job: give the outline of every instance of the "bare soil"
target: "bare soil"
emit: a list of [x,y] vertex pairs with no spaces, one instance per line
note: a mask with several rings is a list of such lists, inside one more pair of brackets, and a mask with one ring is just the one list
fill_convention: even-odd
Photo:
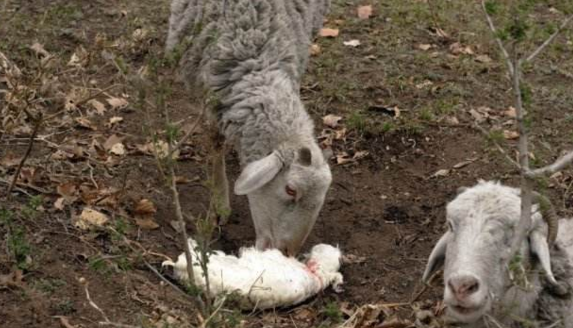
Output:
[[[76,86],[92,95],[113,85],[120,85],[96,96],[109,109],[102,115],[88,115],[93,109],[85,103],[42,126],[17,188],[9,199],[5,192],[16,170],[13,159],[24,155],[33,122],[26,118],[19,121],[24,128],[4,132],[0,144],[0,208],[14,214],[13,224],[0,223],[0,327],[97,327],[106,319],[87,302],[85,287],[89,288],[90,296],[112,322],[150,327],[185,327],[196,324],[195,308],[147,268],[142,258],[159,270],[164,255],[174,258],[181,252],[178,236],[170,223],[175,219],[172,198],[153,156],[140,152],[136,146],[148,143],[153,132],[165,130],[165,115],[156,97],[164,83],[169,89],[164,95],[171,121],[189,125],[198,117],[198,108],[168,65],[158,65],[145,89],[158,91],[146,95],[148,101],[140,105],[137,91],[125,76],[160,61],[168,16],[168,0],[79,1],[5,1],[4,16],[9,18],[0,25],[0,51],[31,77],[39,70],[35,52],[28,48],[37,41],[62,65],[56,71],[57,89],[67,94]],[[472,127],[477,117],[469,112],[485,105],[490,110],[481,124],[488,129],[514,130],[504,113],[511,104],[510,85],[476,4],[409,0],[361,1],[335,1],[325,26],[340,29],[339,37],[316,39],[322,51],[313,56],[301,90],[306,105],[315,120],[317,133],[323,143],[337,130],[341,136],[330,141],[335,152],[332,164],[334,182],[306,248],[321,242],[339,245],[343,252],[356,260],[341,267],[345,280],[344,293],[327,292],[297,308],[273,312],[233,314],[240,325],[258,327],[304,327],[335,326],[355,309],[368,304],[386,304],[389,311],[375,318],[378,325],[395,310],[404,319],[412,319],[412,308],[406,305],[423,287],[420,280],[430,249],[443,230],[445,206],[454,196],[457,188],[474,184],[478,179],[498,179],[511,184],[516,182],[515,171],[486,136]],[[548,163],[573,144],[572,119],[573,33],[565,32],[535,66],[526,72],[534,97],[529,105],[533,116],[533,156],[537,164]],[[187,179],[179,185],[184,212],[197,216],[205,213],[210,195],[205,183],[208,150],[205,125],[182,147],[177,174]],[[216,233],[213,247],[230,253],[253,243],[255,238],[246,198],[233,195],[231,220]],[[538,184],[553,197],[562,215],[568,215],[573,207],[570,171]],[[119,236],[107,229],[83,231],[72,224],[87,204],[108,215]],[[136,222],[133,207],[142,199],[150,199],[158,209],[153,218],[159,228],[149,230]],[[126,155],[93,157],[93,139],[102,145],[115,133],[127,148]],[[439,313],[440,283],[417,298],[420,305]],[[19,261],[9,248],[19,226],[29,249]],[[71,193],[74,200],[59,210],[54,206],[65,183],[83,190]],[[89,55],[89,62],[78,69],[65,64],[81,45]],[[43,99],[40,107],[48,116],[62,110],[62,102]],[[375,15],[364,21],[356,17],[357,6],[373,4]],[[327,113],[342,116],[339,127],[327,128],[321,120]],[[104,101],[112,96],[128,100],[128,107],[115,110]],[[240,173],[236,157],[231,153],[228,169],[232,180]],[[451,45],[458,42],[473,49],[474,54],[454,54]],[[54,153],[81,147],[84,153],[55,159]],[[515,142],[501,136],[502,145],[512,156]],[[342,44],[352,38],[362,41],[356,49]],[[42,195],[39,204],[32,204],[30,195]],[[119,124],[107,124],[116,115],[124,119]],[[338,162],[360,153],[355,160],[342,164]],[[131,240],[135,251],[124,243],[122,235]],[[78,123],[78,117],[87,117],[91,125]],[[477,55],[487,55],[492,61],[476,60]],[[559,20],[562,15],[551,13],[551,19]]]

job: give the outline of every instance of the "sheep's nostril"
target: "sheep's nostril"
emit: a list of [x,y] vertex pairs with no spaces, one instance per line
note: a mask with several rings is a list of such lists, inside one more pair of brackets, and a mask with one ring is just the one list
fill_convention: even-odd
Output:
[[448,280],[448,286],[455,295],[458,300],[462,300],[474,294],[479,291],[480,285],[479,281],[477,278],[470,276],[459,276]]

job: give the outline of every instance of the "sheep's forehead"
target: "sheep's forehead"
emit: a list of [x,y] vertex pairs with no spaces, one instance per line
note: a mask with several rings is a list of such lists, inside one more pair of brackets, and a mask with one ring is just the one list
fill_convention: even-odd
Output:
[[448,219],[456,221],[466,221],[470,220],[476,223],[485,223],[485,221],[493,219],[511,222],[519,220],[520,212],[520,202],[519,193],[517,189],[494,183],[481,183],[462,193],[447,205],[447,215]]

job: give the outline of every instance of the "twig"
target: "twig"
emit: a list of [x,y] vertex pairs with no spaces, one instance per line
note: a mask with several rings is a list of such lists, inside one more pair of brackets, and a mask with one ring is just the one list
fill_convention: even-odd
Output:
[[529,62],[533,60],[539,53],[553,41],[556,37],[573,19],[573,15],[571,15],[560,25],[558,29],[529,56],[523,61],[525,62]]
[[[505,151],[501,145],[494,140],[491,140],[501,154],[503,154],[510,163],[518,169],[518,171],[521,171],[521,166]],[[473,125],[476,129],[483,133],[485,136],[489,138],[489,134],[487,130],[486,130],[478,124],[477,123]]]
[[497,30],[490,15],[489,14],[485,5],[485,0],[482,0],[481,2],[483,10],[487,20],[489,27],[493,34],[495,39],[506,62],[510,75],[514,75],[514,68],[511,59],[500,38],[498,37]]
[[190,136],[194,133],[200,122],[202,122],[206,110],[204,105],[203,108],[199,116],[192,127],[189,130],[175,145],[173,145],[167,157],[169,159],[173,158],[173,154],[181,148]]
[[111,326],[121,328],[142,328],[139,326],[128,325],[117,323],[111,322],[104,312],[91,298],[89,293],[87,281],[84,286],[86,297],[90,305],[91,306],[99,312],[105,321],[100,321],[99,324],[103,326]]
[[544,167],[532,170],[526,172],[526,174],[529,178],[533,178],[538,177],[544,175],[549,175],[557,172],[562,170],[573,163],[573,150],[557,160],[553,163]]
[[7,199],[11,199],[11,193],[13,189],[16,184],[22,168],[30,154],[32,150],[35,138],[43,121],[42,115],[40,113],[36,120],[34,129],[29,139],[28,147],[24,156],[20,162],[17,168],[13,179],[8,189],[7,194]]

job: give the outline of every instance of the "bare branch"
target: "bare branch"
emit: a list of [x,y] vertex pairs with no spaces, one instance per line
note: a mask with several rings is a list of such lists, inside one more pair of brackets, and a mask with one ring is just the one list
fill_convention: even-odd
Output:
[[204,115],[206,111],[205,106],[204,106],[201,111],[200,115],[194,123],[194,124],[180,140],[174,145],[172,147],[167,157],[168,159],[172,159],[173,158],[173,154],[182,147],[182,146],[187,140],[196,130],[200,122],[202,122]]
[[527,171],[526,174],[529,178],[533,178],[538,177],[544,175],[549,175],[557,172],[562,170],[573,163],[573,151],[572,151],[561,157],[553,163],[544,167],[538,169]]
[[482,0],[481,2],[483,10],[487,20],[489,27],[493,34],[494,38],[500,49],[501,53],[502,53],[508,67],[508,69],[511,75],[515,74],[514,73],[514,66],[510,57],[501,39],[498,37],[496,28],[491,17],[487,11],[485,4],[485,0]]
[[533,60],[539,53],[553,41],[556,37],[573,19],[573,15],[571,15],[564,21],[554,33],[529,56],[523,61],[528,62],[529,62]]
[[42,115],[40,114],[35,123],[34,129],[29,139],[29,143],[26,152],[24,156],[20,162],[17,168],[13,179],[8,189],[6,197],[9,199],[11,197],[11,193],[16,184],[22,168],[32,151],[33,145],[40,127],[43,121]]
[[[504,155],[509,162],[519,170],[517,171],[521,171],[521,167],[519,163],[518,163],[505,151],[501,145],[494,140],[492,140],[492,141],[500,153]],[[473,125],[476,129],[483,133],[485,136],[489,138],[489,134],[487,130],[486,130],[478,124],[477,123]]]
[[104,320],[105,321],[99,322],[100,325],[105,326],[111,326],[121,328],[141,328],[138,326],[128,325],[111,322],[104,312],[91,298],[89,293],[87,281],[84,286],[86,297],[90,305],[100,313]]

